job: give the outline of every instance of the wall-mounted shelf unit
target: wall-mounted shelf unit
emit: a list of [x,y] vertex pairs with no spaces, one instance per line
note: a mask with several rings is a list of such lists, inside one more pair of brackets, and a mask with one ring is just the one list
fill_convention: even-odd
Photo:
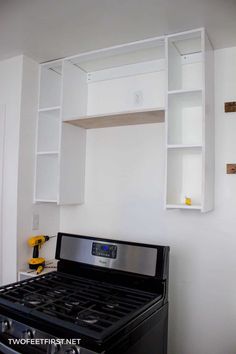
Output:
[[155,38],[148,40],[91,52],[41,65],[39,108],[37,137],[36,164],[35,202],[54,202],[60,204],[79,204],[84,201],[85,152],[86,129],[114,126],[164,122],[165,90],[165,47],[164,38]]
[[42,203],[73,204],[78,204],[83,202],[84,198],[85,140],[86,136],[84,130],[77,127],[72,127],[62,123],[61,112],[63,65],[63,61],[56,61],[41,65],[40,80],[40,92],[37,131],[36,161],[35,190],[34,201]]
[[[166,208],[193,209],[204,211],[212,210],[213,204],[214,175],[213,108],[213,51],[204,29],[199,29],[178,34],[131,43],[81,54],[41,65],[36,161],[35,202],[55,202],[59,204],[78,204],[84,201],[85,148],[86,138],[86,129],[99,128],[138,124],[165,123],[166,127],[166,193],[165,204]],[[192,205],[188,206],[184,204],[185,196],[192,198]]]
[[[204,29],[200,29],[166,37],[167,75],[167,80],[168,86],[166,96],[167,105],[166,112],[166,208],[175,209],[196,209],[204,212],[213,209],[214,181],[214,106],[213,91],[214,93],[213,51]],[[189,197],[192,201],[192,205],[185,205],[185,197]]]

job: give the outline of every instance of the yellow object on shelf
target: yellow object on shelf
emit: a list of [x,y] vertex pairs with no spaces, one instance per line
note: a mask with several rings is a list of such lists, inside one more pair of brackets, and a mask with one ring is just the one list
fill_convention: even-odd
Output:
[[185,197],[185,204],[191,206],[192,204],[192,199],[189,197]]
[[44,267],[41,265],[37,268],[36,273],[39,274],[43,271]]

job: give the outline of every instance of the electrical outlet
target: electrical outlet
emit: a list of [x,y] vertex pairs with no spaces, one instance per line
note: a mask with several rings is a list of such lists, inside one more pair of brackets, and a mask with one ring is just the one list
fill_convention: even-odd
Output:
[[143,103],[143,93],[140,89],[139,91],[135,91],[134,94],[134,105],[137,106],[141,106]]
[[38,230],[39,228],[39,214],[33,214],[32,226],[32,230]]

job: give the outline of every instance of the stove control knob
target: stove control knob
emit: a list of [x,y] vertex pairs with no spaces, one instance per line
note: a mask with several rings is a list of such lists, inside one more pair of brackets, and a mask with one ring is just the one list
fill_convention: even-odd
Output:
[[1,332],[4,333],[8,332],[11,328],[11,324],[12,324],[10,320],[4,319],[6,320],[2,320],[0,324]]
[[54,344],[54,343],[50,345],[49,348],[48,353],[52,354],[56,354],[56,353],[60,352],[61,348],[61,345],[59,344]]
[[68,354],[80,354],[81,352],[80,353],[80,348],[78,346],[74,346],[72,347],[67,351],[65,352]]
[[30,329],[28,329],[22,332],[22,339],[33,339],[35,335],[35,331]]

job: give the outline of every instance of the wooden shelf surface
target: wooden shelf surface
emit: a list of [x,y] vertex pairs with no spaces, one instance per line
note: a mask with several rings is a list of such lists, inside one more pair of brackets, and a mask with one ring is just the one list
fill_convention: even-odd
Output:
[[66,120],[63,122],[77,126],[88,129],[99,128],[120,126],[131,125],[143,124],[158,123],[164,122],[165,118],[165,112],[164,108],[157,108],[155,109],[151,109],[131,111],[107,114],[98,115],[94,115],[76,118],[70,120]]

